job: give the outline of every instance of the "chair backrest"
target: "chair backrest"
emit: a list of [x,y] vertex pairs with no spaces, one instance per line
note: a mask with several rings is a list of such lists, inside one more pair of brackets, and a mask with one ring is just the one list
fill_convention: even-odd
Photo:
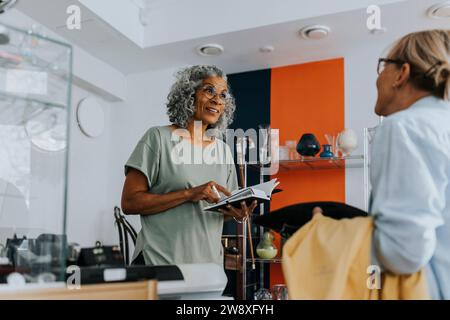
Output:
[[134,246],[136,245],[137,233],[130,223],[126,219],[124,215],[121,212],[120,208],[116,206],[114,209],[115,224],[117,225],[119,234],[119,243],[121,251],[124,256],[124,260],[125,265],[129,265],[131,261],[130,262],[129,242],[130,238]]
[[11,290],[7,292],[0,291],[0,300],[157,300],[157,280],[147,280],[149,281],[129,282],[102,284],[82,285],[80,289],[69,289],[65,287],[61,288],[39,288]]

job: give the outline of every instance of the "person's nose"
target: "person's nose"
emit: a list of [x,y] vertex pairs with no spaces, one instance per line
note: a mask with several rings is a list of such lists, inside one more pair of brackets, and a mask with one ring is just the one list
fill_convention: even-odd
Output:
[[215,104],[216,105],[222,104],[221,103],[221,102],[219,98],[218,94],[215,94],[213,98],[212,97],[211,102]]

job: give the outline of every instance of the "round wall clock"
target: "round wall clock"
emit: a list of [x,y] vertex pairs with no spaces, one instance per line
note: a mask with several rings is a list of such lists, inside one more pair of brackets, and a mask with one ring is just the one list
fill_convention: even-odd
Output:
[[102,107],[97,100],[91,97],[81,99],[77,107],[77,121],[81,131],[87,136],[92,138],[100,136],[103,132],[105,123],[104,116],[104,112]]

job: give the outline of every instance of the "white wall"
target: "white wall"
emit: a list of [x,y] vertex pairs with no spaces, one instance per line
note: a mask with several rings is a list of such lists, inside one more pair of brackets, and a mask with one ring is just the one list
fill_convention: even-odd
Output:
[[[109,198],[114,200],[120,207],[120,200],[124,179],[124,165],[139,140],[149,127],[169,124],[165,106],[167,94],[174,79],[173,76],[177,68],[155,71],[131,75],[127,77],[127,94],[126,103],[118,104],[114,109],[111,119],[112,128],[111,137],[111,144],[109,164],[108,181],[110,188]],[[140,225],[138,216],[127,216],[127,218],[139,231]],[[116,233],[112,234],[105,230],[105,240],[117,243],[117,238]]]
[[[97,240],[104,242],[111,242],[110,234],[114,231],[113,218],[113,207],[116,202],[111,196],[110,187],[108,180],[110,169],[110,156],[112,145],[112,113],[116,103],[108,102],[97,96],[78,87],[74,86],[72,96],[72,110],[69,163],[67,229],[68,241],[77,242],[84,246],[93,246]],[[87,137],[80,130],[76,121],[76,107],[80,100],[88,96],[95,97],[103,107],[105,116],[105,128],[103,134],[96,138]]]
[[[376,43],[368,46],[367,43],[359,45],[355,44],[351,51],[345,55],[345,76],[345,127],[353,129],[357,133],[359,146],[352,154],[364,154],[364,141],[363,136],[364,128],[368,128],[375,127],[379,121],[379,117],[374,114],[374,108],[376,100],[376,62],[380,54],[380,49]],[[364,185],[364,172],[362,168],[350,168],[346,170],[346,203],[365,210]]]

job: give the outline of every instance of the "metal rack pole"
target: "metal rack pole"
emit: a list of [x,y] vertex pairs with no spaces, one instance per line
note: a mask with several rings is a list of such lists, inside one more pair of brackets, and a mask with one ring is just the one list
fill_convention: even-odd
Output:
[[364,128],[364,208],[366,212],[368,211],[369,203],[369,167],[368,169],[369,164],[368,153],[369,153],[368,149],[369,139],[369,135],[368,128]]
[[[263,288],[264,286],[264,270],[265,266],[260,260],[259,267],[259,288]],[[262,236],[264,231],[264,227],[260,226],[262,227],[259,227],[259,241],[263,240],[262,239]],[[264,177],[263,173],[264,171],[260,169],[259,171],[260,173],[260,183],[264,183]],[[264,214],[264,204],[262,201],[260,204],[260,210],[259,214],[262,215]]]
[[[242,241],[243,245],[242,252],[242,295],[243,300],[246,300],[247,282],[247,226],[248,220],[247,220],[241,225],[242,227]],[[243,182],[244,188],[247,187],[247,163],[244,156],[243,166],[244,168],[244,177]]]

